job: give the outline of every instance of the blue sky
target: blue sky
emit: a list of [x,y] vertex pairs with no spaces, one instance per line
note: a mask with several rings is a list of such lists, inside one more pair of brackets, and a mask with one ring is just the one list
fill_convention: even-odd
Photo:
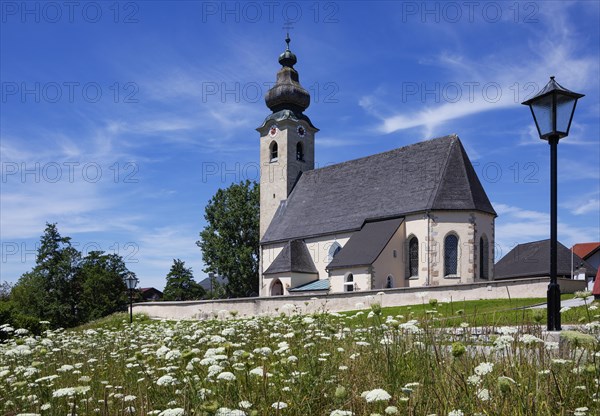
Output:
[[204,276],[201,254],[195,243],[204,224],[204,207],[216,190],[241,180],[258,178],[258,127],[269,113],[262,99],[279,68],[277,57],[284,49],[285,31],[289,28],[301,83],[312,95],[312,103],[306,113],[320,130],[316,139],[316,164],[323,166],[396,148],[429,138],[455,133],[460,137],[497,212],[496,233],[497,255],[504,255],[514,244],[548,238],[549,182],[549,146],[537,137],[529,110],[519,104],[545,85],[551,74],[566,88],[586,94],[578,105],[570,135],[559,144],[559,240],[569,246],[576,242],[600,241],[600,93],[599,3],[595,1],[567,2],[251,2],[155,1],[62,3],[64,2],[1,2],[0,72],[2,87],[0,123],[2,173],[0,215],[2,254],[0,279],[14,282],[35,263],[35,248],[46,222],[53,222],[84,252],[97,249],[121,254],[144,285],[162,288],[173,258],[183,259],[200,281]]

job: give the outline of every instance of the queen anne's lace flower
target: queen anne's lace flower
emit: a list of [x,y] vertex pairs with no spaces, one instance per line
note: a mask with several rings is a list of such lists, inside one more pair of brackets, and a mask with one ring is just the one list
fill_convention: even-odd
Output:
[[475,374],[482,376],[490,373],[493,371],[494,363],[484,362],[480,364],[474,369]]
[[221,372],[217,377],[218,380],[230,381],[234,381],[236,380],[236,376],[233,373],[229,372]]
[[161,377],[160,377],[156,382],[157,385],[162,386],[175,385],[177,382],[177,380],[173,377],[169,375],[165,375]]
[[160,413],[159,412],[159,416],[184,416],[185,414],[185,412],[183,408],[171,408],[165,410]]
[[374,390],[363,392],[363,396],[368,403],[379,401],[387,401],[391,399],[391,395],[386,391],[382,389],[374,389]]

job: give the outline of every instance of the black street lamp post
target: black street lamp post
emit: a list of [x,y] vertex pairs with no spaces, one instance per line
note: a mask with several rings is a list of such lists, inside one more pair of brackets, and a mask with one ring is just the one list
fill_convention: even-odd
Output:
[[133,292],[138,282],[138,280],[134,273],[130,272],[129,271],[124,279],[128,290],[129,290],[130,316],[130,323],[132,323],[133,319],[132,303],[133,297]]
[[547,294],[547,330],[552,331],[561,330],[560,307],[560,289],[557,279],[557,146],[560,139],[568,136],[577,101],[583,95],[566,89],[556,82],[552,75],[549,82],[537,95],[522,103],[530,107],[540,139],[547,140],[550,145],[550,168],[551,172],[550,213],[550,281]]

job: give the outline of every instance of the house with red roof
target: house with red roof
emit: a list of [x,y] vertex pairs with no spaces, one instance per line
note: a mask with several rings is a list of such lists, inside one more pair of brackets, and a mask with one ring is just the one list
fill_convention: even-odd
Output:
[[581,243],[575,244],[572,248],[573,253],[581,258],[598,270],[600,267],[600,242],[589,242],[587,243]]

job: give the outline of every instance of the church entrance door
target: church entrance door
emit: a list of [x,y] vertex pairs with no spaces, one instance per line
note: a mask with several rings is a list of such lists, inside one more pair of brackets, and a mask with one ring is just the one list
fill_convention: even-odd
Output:
[[271,289],[271,296],[279,296],[283,295],[283,286],[280,280],[278,279],[272,284]]

